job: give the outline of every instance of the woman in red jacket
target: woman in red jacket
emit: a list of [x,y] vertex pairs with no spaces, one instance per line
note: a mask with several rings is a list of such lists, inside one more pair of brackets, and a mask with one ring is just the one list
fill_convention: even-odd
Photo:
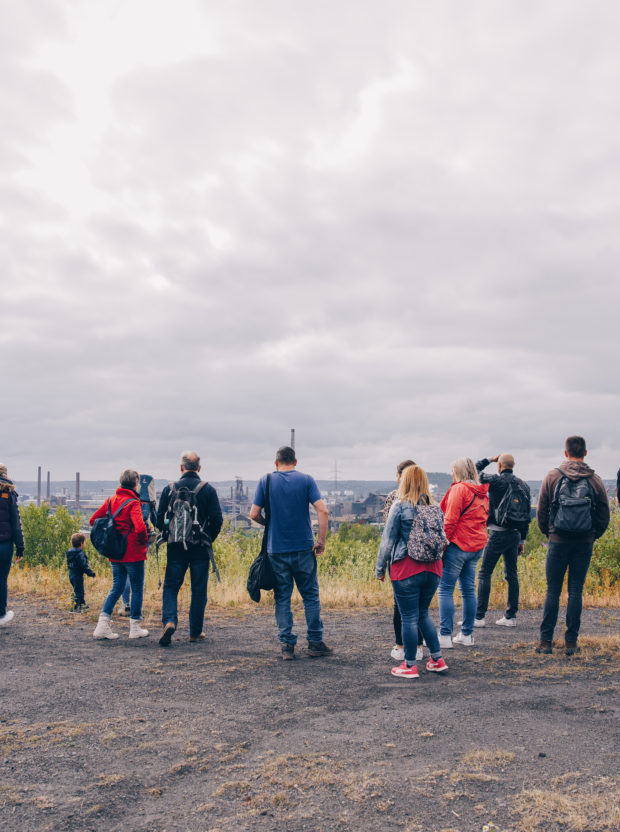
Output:
[[112,513],[121,509],[114,521],[116,529],[127,538],[126,554],[122,561],[111,560],[113,579],[112,588],[103,606],[93,637],[99,639],[115,639],[119,637],[111,628],[111,617],[114,607],[122,593],[128,577],[131,585],[130,638],[138,638],[148,636],[148,631],[140,626],[141,621],[145,565],[148,542],[148,535],[142,514],[138,490],[140,478],[138,472],[126,469],[120,476],[120,486],[113,497],[109,498],[93,515],[90,520],[91,527],[95,520],[106,515],[109,505]]
[[[442,649],[452,648],[455,642],[469,647],[474,644],[473,630],[476,607],[475,581],[476,567],[487,541],[487,520],[489,508],[488,485],[480,483],[474,462],[468,458],[462,458],[455,461],[451,467],[453,482],[441,503],[441,508],[444,513],[444,530],[449,543],[443,555],[443,571],[438,591],[440,620],[439,642]],[[461,630],[452,640],[454,609],[454,590],[457,580],[462,599],[463,615]]]

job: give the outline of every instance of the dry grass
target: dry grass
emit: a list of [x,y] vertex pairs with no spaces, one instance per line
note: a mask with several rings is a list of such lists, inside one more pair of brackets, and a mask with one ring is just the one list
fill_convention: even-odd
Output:
[[620,827],[620,778],[603,777],[587,783],[577,782],[571,787],[564,787],[562,791],[534,789],[525,790],[516,798],[514,814],[519,818],[519,832],[600,832],[616,832]]

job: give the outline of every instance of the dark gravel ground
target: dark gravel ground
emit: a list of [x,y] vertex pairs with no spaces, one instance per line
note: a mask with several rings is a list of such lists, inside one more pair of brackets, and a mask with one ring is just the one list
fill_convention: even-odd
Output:
[[[474,832],[492,821],[498,830],[569,830],[558,811],[539,826],[534,805],[552,794],[580,804],[617,787],[618,694],[620,690],[619,611],[584,610],[582,653],[567,660],[562,649],[545,658],[532,653],[541,612],[523,611],[514,630],[492,626],[476,631],[476,647],[447,650],[448,674],[421,673],[419,681],[396,680],[390,675],[391,619],[389,610],[326,612],[325,640],[336,649],[332,658],[308,659],[301,639],[296,662],[280,661],[271,609],[264,603],[259,610],[229,614],[209,612],[206,642],[190,645],[184,621],[170,649],[159,648],[156,628],[148,639],[127,640],[128,621],[115,621],[123,637],[115,642],[95,642],[91,637],[95,616],[72,616],[46,603],[24,599],[14,602],[15,621],[0,632],[2,710],[0,722],[0,829],[21,831],[70,830],[177,832],[211,830],[383,830]],[[586,830],[613,829],[605,813]]]

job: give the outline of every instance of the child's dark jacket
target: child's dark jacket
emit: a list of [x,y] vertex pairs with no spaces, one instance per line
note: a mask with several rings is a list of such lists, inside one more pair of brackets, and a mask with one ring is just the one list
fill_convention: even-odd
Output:
[[89,568],[88,559],[85,552],[79,548],[76,549],[72,548],[66,552],[67,562],[68,568],[75,574],[86,574],[92,577],[96,576],[95,575],[94,571]]

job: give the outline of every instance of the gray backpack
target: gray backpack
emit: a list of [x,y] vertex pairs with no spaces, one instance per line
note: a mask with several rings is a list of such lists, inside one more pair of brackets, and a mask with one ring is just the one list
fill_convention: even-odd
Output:
[[194,489],[186,486],[178,487],[172,482],[169,483],[169,500],[164,525],[166,534],[165,538],[168,544],[182,544],[186,550],[189,545],[200,545],[204,546],[212,544],[209,536],[203,529],[198,520],[197,507],[197,495],[207,483],[201,480]]
[[414,516],[407,544],[407,555],[415,561],[426,563],[435,562],[441,559],[448,542],[444,532],[444,516],[439,506],[431,505],[422,501],[429,499],[423,494],[419,502],[414,508]]

